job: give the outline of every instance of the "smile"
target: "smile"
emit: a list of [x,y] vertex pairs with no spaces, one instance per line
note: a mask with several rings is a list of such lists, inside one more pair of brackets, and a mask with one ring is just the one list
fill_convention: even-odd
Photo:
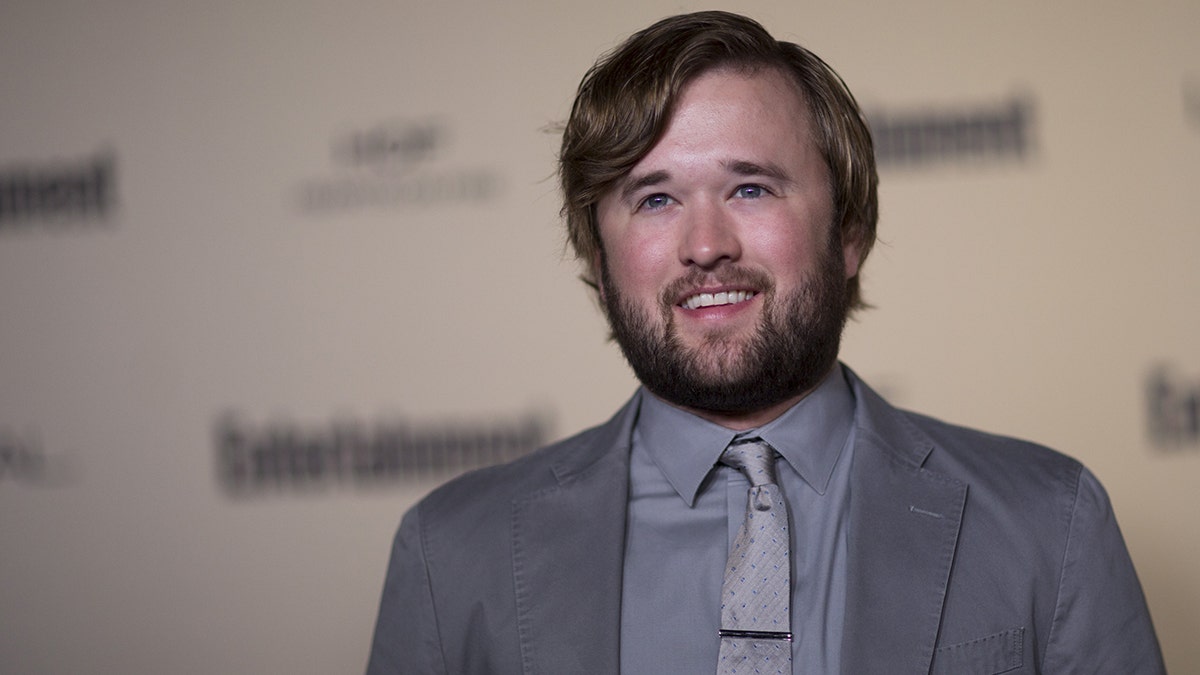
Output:
[[703,307],[719,306],[737,304],[751,299],[757,294],[753,291],[728,291],[730,292],[707,293],[701,293],[689,296],[679,305],[686,309],[695,309]]

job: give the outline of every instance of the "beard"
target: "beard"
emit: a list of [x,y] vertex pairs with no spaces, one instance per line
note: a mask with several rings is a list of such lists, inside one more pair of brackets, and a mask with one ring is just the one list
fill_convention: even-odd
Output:
[[685,346],[674,323],[674,303],[680,292],[699,286],[708,275],[698,270],[668,286],[660,296],[661,317],[658,321],[627,300],[613,282],[602,255],[603,305],[616,341],[639,380],[651,393],[680,407],[730,414],[757,412],[814,389],[831,369],[837,357],[849,306],[840,239],[835,233],[813,272],[806,275],[798,289],[779,298],[773,281],[767,274],[732,266],[717,273],[721,283],[746,284],[763,294],[760,320],[748,337],[717,332],[706,335],[697,347]]

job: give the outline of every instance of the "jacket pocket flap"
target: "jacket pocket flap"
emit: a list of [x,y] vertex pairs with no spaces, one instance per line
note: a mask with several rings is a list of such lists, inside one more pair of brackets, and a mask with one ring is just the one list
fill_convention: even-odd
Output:
[[1024,627],[1014,628],[981,638],[937,649],[934,657],[932,675],[997,675],[1019,668],[1023,665],[1023,641]]

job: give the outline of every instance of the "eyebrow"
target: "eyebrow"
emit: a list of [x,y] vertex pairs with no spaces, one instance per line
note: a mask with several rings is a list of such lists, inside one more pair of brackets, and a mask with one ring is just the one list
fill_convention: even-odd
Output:
[[763,176],[774,179],[786,184],[790,184],[794,182],[789,174],[779,165],[772,163],[760,164],[743,160],[728,160],[722,163],[725,169],[737,175],[746,176]]
[[620,189],[620,198],[622,202],[631,202],[635,193],[644,188],[659,185],[669,180],[669,175],[666,171],[658,170],[633,179],[626,182]]

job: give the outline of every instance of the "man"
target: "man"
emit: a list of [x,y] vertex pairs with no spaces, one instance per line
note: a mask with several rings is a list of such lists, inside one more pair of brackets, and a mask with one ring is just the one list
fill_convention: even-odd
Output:
[[817,57],[796,45],[776,41],[752,20],[719,11],[668,18],[631,37],[586,74],[564,133],[560,169],[570,241],[594,283],[616,339],[643,386],[610,422],[507,465],[468,474],[433,492],[405,516],[394,543],[368,673],[801,673],[1161,673],[1163,666],[1143,596],[1102,487],[1079,463],[1045,448],[959,428],[891,408],[836,359],[847,313],[861,304],[857,275],[876,237],[876,179],[870,136],[856,103],[837,75]]

